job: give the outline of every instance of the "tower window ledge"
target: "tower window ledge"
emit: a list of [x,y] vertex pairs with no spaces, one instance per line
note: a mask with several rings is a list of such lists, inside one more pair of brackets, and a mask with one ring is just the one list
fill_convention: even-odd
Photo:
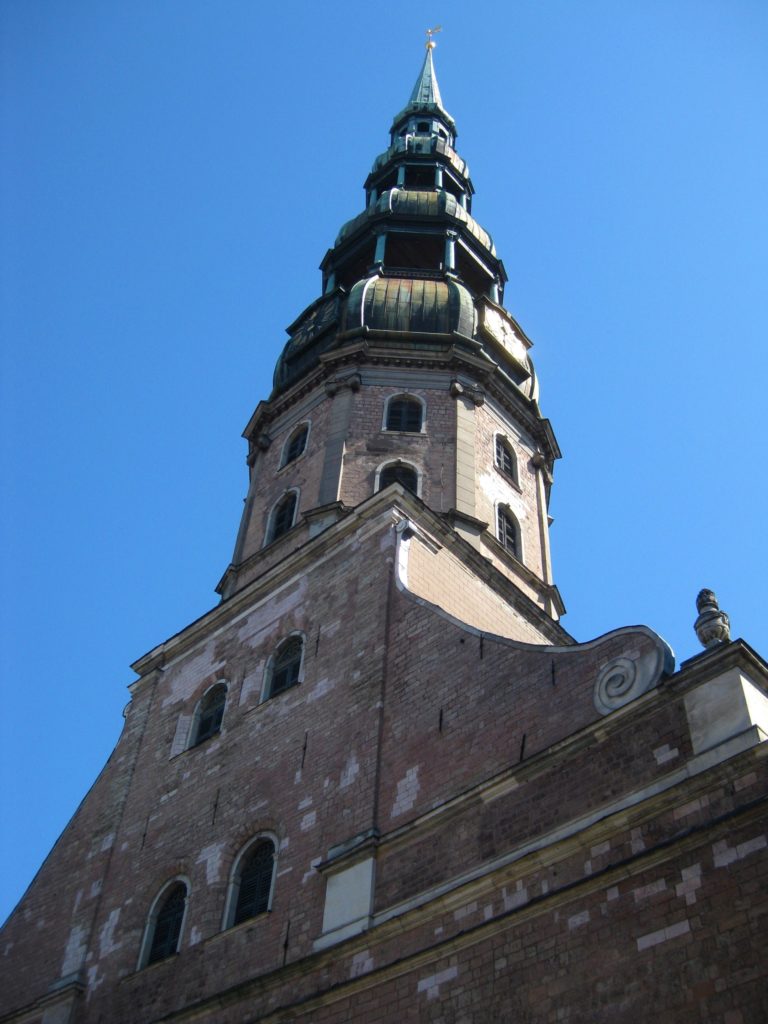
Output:
[[[418,431],[390,430],[383,429],[379,432],[381,437],[390,438],[400,436],[412,438],[421,438],[426,440],[426,431],[422,430]],[[390,446],[386,446],[387,450],[389,450]]]
[[503,469],[494,463],[494,468],[498,474],[502,477],[504,481],[512,487],[518,493],[522,494],[522,488],[516,479],[508,472]]

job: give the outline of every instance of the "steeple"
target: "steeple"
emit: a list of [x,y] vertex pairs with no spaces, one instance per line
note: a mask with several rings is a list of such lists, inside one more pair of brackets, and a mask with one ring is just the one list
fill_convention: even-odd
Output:
[[[391,131],[393,140],[403,127],[408,127],[409,119],[425,114],[439,118],[450,137],[452,144],[455,139],[456,133],[454,120],[444,108],[434,66],[433,55],[434,43],[430,37],[421,70],[413,88],[407,105],[395,116]],[[411,122],[410,128],[417,130],[416,122]]]
[[422,68],[413,90],[409,101],[411,105],[420,106],[432,106],[443,107],[433,62],[432,51],[434,44],[428,43]]
[[[233,561],[219,587],[225,598],[241,587],[292,538],[294,546],[361,504],[392,480],[400,480],[435,512],[449,516],[452,527],[517,583],[538,608],[555,620],[563,607],[552,583],[549,561],[547,508],[553,463],[560,455],[551,427],[538,409],[538,383],[529,353],[532,343],[502,304],[507,274],[490,235],[472,216],[473,187],[468,166],[455,150],[456,127],[438,88],[431,39],[408,103],[393,120],[388,148],[376,158],[364,183],[366,207],[343,226],[321,262],[322,292],[288,328],[289,338],[275,368],[273,395],[259,405],[244,434],[249,440],[250,489]],[[397,416],[390,416],[391,403],[402,400]]]

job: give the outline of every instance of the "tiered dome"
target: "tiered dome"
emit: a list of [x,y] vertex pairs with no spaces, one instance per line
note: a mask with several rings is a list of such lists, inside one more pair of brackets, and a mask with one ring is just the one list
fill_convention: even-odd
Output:
[[388,149],[377,157],[365,182],[366,209],[341,227],[335,242],[322,261],[323,293],[288,329],[291,336],[277,364],[274,381],[275,393],[284,390],[317,365],[322,354],[342,345],[361,332],[384,344],[404,344],[406,335],[418,344],[451,345],[476,351],[481,347],[527,395],[532,395],[533,373],[527,354],[527,341],[501,305],[506,274],[491,237],[471,215],[473,189],[467,165],[455,150],[456,124],[443,105],[434,68],[432,51],[429,47],[408,103],[393,120]]

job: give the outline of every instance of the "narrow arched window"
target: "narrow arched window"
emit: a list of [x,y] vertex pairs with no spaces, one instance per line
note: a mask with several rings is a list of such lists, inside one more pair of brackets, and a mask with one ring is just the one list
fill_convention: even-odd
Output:
[[501,505],[498,510],[498,539],[505,549],[518,558],[520,557],[520,550],[518,529],[516,521],[509,510]]
[[386,430],[390,431],[411,432],[420,432],[422,428],[423,416],[423,410],[421,402],[415,398],[404,396],[391,399],[387,407],[386,424]]
[[292,491],[284,495],[273,510],[270,525],[267,542],[271,543],[289,531],[294,524],[297,502],[296,492]]
[[193,725],[191,747],[202,743],[220,731],[226,700],[226,686],[223,682],[216,685],[204,695],[197,708]]
[[256,840],[242,855],[233,880],[233,890],[231,900],[232,907],[230,924],[235,925],[270,910],[275,864],[275,846],[271,839],[263,837]]
[[288,439],[284,449],[281,464],[281,468],[298,459],[304,452],[307,444],[309,429],[308,424],[302,424],[295,429]]
[[265,699],[275,696],[291,688],[299,683],[303,652],[303,641],[301,636],[294,635],[289,637],[280,644],[276,651],[269,669],[269,676],[265,692]]
[[380,471],[378,490],[382,490],[386,487],[395,482],[400,483],[403,487],[417,494],[418,484],[418,474],[414,467],[408,464],[400,462],[396,462],[386,466]]
[[495,465],[502,473],[517,483],[517,461],[514,451],[508,442],[502,437],[497,435],[495,442]]
[[148,946],[145,965],[149,965],[172,956],[178,951],[187,898],[187,888],[183,882],[175,882],[166,890],[152,914],[149,923]]

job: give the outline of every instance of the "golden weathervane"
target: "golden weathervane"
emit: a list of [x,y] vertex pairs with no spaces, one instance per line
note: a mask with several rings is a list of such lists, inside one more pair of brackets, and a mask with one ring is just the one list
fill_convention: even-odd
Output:
[[432,28],[427,29],[426,32],[427,37],[426,48],[428,50],[434,49],[436,45],[432,38],[434,34],[442,31],[442,27],[439,25]]

